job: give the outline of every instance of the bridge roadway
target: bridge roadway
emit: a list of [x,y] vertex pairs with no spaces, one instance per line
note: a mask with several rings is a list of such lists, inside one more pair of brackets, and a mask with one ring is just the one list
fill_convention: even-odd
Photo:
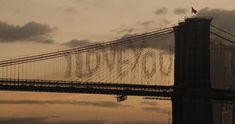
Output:
[[209,98],[213,100],[213,101],[230,102],[234,103],[235,101],[235,90],[231,90],[215,89],[212,88],[208,90],[204,91],[203,91],[199,89],[186,89],[178,87],[172,86],[149,85],[133,84],[125,84],[98,82],[86,82],[74,81],[52,80],[42,80],[20,79],[7,79],[1,78],[0,81],[0,90],[7,91],[21,91],[42,92],[46,92],[69,93],[78,93],[93,94],[116,95],[140,96],[149,97],[154,97],[165,100],[168,100],[175,97],[183,97],[181,96],[192,98],[199,98],[203,96],[211,97]]
[[86,82],[72,81],[52,80],[42,80],[16,79],[0,79],[0,90],[21,91],[45,92],[51,92],[72,93],[80,93],[97,94],[118,95],[122,95],[143,96],[156,96],[163,97],[168,98],[166,97],[171,97],[173,92],[173,87],[169,86],[159,86],[147,85],[127,84],[120,84],[96,82]]

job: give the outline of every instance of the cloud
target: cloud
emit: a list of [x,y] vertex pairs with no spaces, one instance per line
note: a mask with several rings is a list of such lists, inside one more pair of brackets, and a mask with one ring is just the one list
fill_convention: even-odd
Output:
[[53,117],[25,117],[19,118],[9,117],[7,118],[0,118],[0,123],[3,124],[106,124],[106,121],[104,120],[64,120],[50,121],[49,119],[55,118]]
[[200,10],[195,17],[202,17],[209,18],[213,18],[212,23],[213,24],[229,32],[234,33],[235,33],[235,10],[229,10],[217,9],[213,9],[205,8],[201,10]]
[[124,36],[122,35],[138,34],[144,33],[155,30],[159,28],[166,27],[166,25],[170,24],[172,22],[166,18],[160,18],[156,20],[150,20],[142,21],[135,23],[132,25],[123,25],[118,28],[117,28],[111,31],[114,32],[119,35],[120,35]]
[[60,121],[56,121],[52,123],[48,123],[51,124],[108,124],[106,122],[108,121],[102,120],[71,120],[73,121],[67,120],[62,121],[64,120]]
[[151,101],[144,101],[139,104],[141,105],[146,105],[153,106],[157,106],[158,105],[157,102],[153,101],[155,102]]
[[164,7],[159,9],[158,8],[155,12],[155,15],[163,15],[167,14],[168,9]]
[[143,110],[153,112],[159,113],[168,114],[170,113],[170,110],[165,108],[151,107],[142,107]]
[[137,24],[143,26],[148,26],[154,23],[154,21],[152,20],[148,20],[150,21],[144,21]]
[[18,9],[13,12],[16,14],[21,14],[23,11],[19,9]]
[[13,104],[30,105],[54,105],[59,104],[72,105],[89,106],[99,107],[106,108],[116,108],[129,107],[133,107],[129,105],[124,105],[119,103],[107,101],[93,101],[95,102],[89,101],[69,101],[53,100],[0,100],[0,104]]
[[144,101],[139,104],[141,105],[146,105],[146,107],[142,107],[142,110],[152,112],[161,113],[165,114],[169,114],[170,110],[166,108],[160,108],[158,105],[157,107],[158,103],[156,102],[148,101]]
[[122,34],[127,35],[132,33],[135,32],[136,29],[133,27],[121,26],[120,28],[113,30],[116,34]]
[[[54,119],[53,121],[49,120],[55,118],[53,117],[7,117],[5,118],[0,118],[0,123],[3,124],[152,124],[152,121],[136,120],[138,121],[115,121],[97,120],[91,120],[93,119],[87,120],[56,120]],[[164,123],[158,120],[154,120],[154,123],[162,124]]]
[[[64,120],[58,119],[60,120],[56,120],[53,118],[58,118],[57,116],[55,116],[50,117],[5,117],[0,118],[0,123],[3,124],[152,124],[152,121],[137,120],[135,121],[116,121],[98,120],[93,119],[83,120]],[[160,124],[164,124],[164,122],[158,120],[154,120],[154,123]],[[52,119],[53,119],[53,121],[49,120]]]
[[91,102],[87,102],[83,101],[85,102],[80,102],[80,105],[89,106],[103,107],[108,108],[113,108],[128,107],[132,107],[128,105],[123,105],[119,103],[106,101],[101,101]]
[[[172,54],[174,50],[174,34],[173,32],[171,33],[164,34],[160,35],[157,35],[153,37],[147,37],[146,36],[145,41],[143,41],[143,39],[141,39],[135,40],[134,44],[131,45],[132,48],[138,48],[142,47],[147,48],[154,48],[162,50],[166,51],[165,52],[164,54],[168,53],[171,54]],[[130,28],[126,27],[122,27],[118,29],[115,30],[117,34],[121,35],[120,38],[122,40],[129,40],[133,37],[134,37],[139,34],[144,34],[143,32],[139,33],[138,31],[141,29],[142,29],[146,28],[141,26],[142,27],[135,26],[137,27]],[[162,20],[162,22],[166,22],[163,24],[170,23],[166,21],[168,20]],[[131,46],[125,45],[125,48],[129,48]],[[131,32],[127,32],[130,30],[131,30]],[[146,42],[144,43],[144,47],[143,45],[143,42]],[[149,31],[148,28],[147,30]]]
[[48,40],[42,40],[36,41],[39,43],[50,44],[54,43],[54,40],[50,39],[46,39]]
[[156,24],[157,25],[155,21],[153,20],[148,20],[146,21],[138,22],[131,26],[122,25],[122,26],[116,29],[112,30],[113,31],[117,34],[126,35],[134,34],[141,31],[144,32],[151,30],[152,28],[156,28]]
[[177,8],[173,10],[173,13],[177,15],[180,15],[185,14],[189,11],[188,10],[187,8]]
[[71,7],[64,8],[66,9],[64,11],[68,13],[73,13],[77,12],[76,8],[71,6]]
[[154,120],[154,122],[150,121],[146,121],[139,120],[135,121],[126,121],[120,122],[122,121],[112,122],[112,124],[150,124],[154,123],[161,124],[165,124],[163,122]]
[[42,117],[28,117],[18,118],[14,118],[8,117],[10,118],[0,118],[0,123],[3,124],[44,124],[44,123],[46,124],[45,120],[49,119],[48,118]]
[[165,18],[160,20],[161,21],[161,25],[166,25],[171,23],[171,21]]
[[53,28],[48,25],[42,24],[35,22],[30,22],[22,26],[8,24],[8,23],[0,21],[0,42],[8,42],[23,41],[32,42],[47,43],[51,43],[53,42],[51,38],[51,33],[57,29],[55,28]]
[[93,43],[88,40],[80,40],[74,39],[72,40],[67,42],[61,45],[64,45],[70,47],[77,47],[84,46],[92,44]]

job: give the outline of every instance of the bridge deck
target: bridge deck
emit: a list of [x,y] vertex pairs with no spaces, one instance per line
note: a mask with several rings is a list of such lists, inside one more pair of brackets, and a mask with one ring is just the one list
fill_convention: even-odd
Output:
[[[15,79],[0,79],[0,90],[13,91],[22,91],[43,92],[47,92],[70,93],[79,93],[94,94],[117,95],[143,96],[148,96],[162,98],[167,100],[172,98],[173,97],[183,96],[188,97],[186,96],[193,97],[200,97],[199,98],[203,95],[206,95],[212,99],[212,100],[219,101],[225,101],[234,102],[235,100],[235,91],[233,90],[211,89],[211,90],[210,94],[208,94],[203,91],[192,89],[184,89],[179,87],[169,86],[149,85],[127,84],[118,84],[99,82],[82,82],[55,80],[37,80],[19,79],[21,80]],[[194,92],[202,92],[197,94],[196,96],[192,95],[192,90]]]
[[72,93],[80,93],[97,94],[118,95],[124,95],[145,96],[155,96],[167,98],[171,97],[173,92],[173,87],[171,86],[142,85],[124,84],[116,84],[97,82],[81,82],[52,80],[28,80],[20,79],[22,80],[6,79],[1,79],[0,82],[0,90],[26,91],[41,92],[51,92]]

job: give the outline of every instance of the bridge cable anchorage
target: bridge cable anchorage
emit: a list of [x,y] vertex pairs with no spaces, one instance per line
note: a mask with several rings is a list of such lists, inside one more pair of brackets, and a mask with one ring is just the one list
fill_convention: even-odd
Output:
[[[0,68],[1,66],[12,65],[22,63],[26,63],[43,60],[50,59],[66,55],[70,54],[74,54],[76,52],[82,52],[87,51],[93,49],[99,49],[107,47],[109,47],[112,45],[119,45],[128,43],[130,43],[125,40],[127,38],[122,38],[124,39],[119,39],[111,41],[106,42],[98,43],[92,45],[82,46],[84,47],[73,48],[65,50],[54,52],[42,54],[38,54],[38,55],[24,57],[13,59],[6,60],[0,61]],[[140,39],[144,37],[151,37],[165,34],[172,33],[173,31],[172,27],[168,28],[166,28],[159,30],[147,33],[134,36],[128,38],[134,40]],[[131,41],[134,42],[136,41]]]

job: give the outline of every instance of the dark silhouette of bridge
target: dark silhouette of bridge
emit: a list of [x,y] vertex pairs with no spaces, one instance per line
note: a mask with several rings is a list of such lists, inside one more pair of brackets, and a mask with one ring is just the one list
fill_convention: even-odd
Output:
[[[220,123],[215,121],[216,115],[223,111],[215,109],[220,107],[216,107],[215,103],[226,103],[233,104],[235,100],[235,91],[231,87],[235,78],[235,72],[231,64],[235,58],[233,58],[233,54],[235,42],[229,38],[222,35],[219,31],[231,36],[234,35],[216,26],[210,24],[212,19],[196,18],[189,18],[175,26],[154,31],[147,33],[121,38],[113,41],[99,43],[53,52],[5,60],[0,61],[0,71],[1,77],[0,82],[0,90],[19,91],[46,92],[79,93],[116,95],[120,96],[140,96],[151,97],[155,99],[172,100],[173,124],[205,124]],[[233,121],[230,123],[235,123],[235,118],[233,114]]]

